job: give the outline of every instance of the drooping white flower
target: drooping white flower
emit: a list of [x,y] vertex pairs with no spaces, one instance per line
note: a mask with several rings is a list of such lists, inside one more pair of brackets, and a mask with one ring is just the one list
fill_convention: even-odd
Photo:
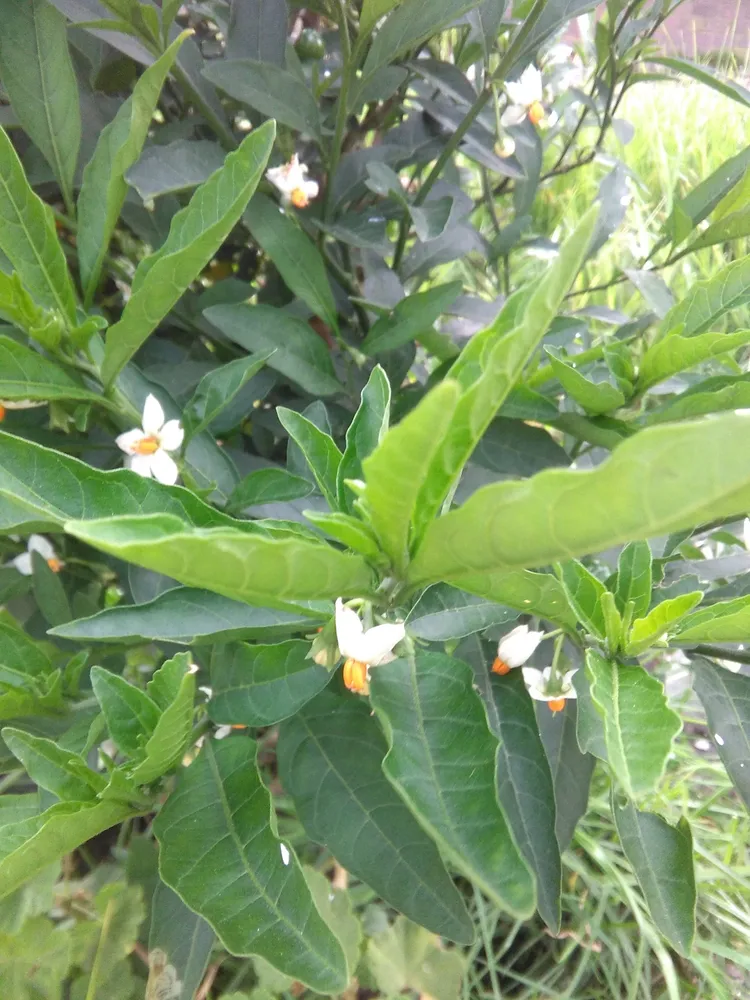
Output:
[[746,550],[750,551],[750,518],[745,517],[743,524],[743,540]]
[[492,673],[503,675],[507,673],[513,668],[522,666],[530,657],[546,634],[542,631],[531,631],[528,625],[524,624],[516,627],[503,637],[498,644],[497,655],[492,665]]
[[553,713],[563,710],[566,700],[577,698],[577,694],[572,684],[572,678],[577,668],[567,671],[560,679],[556,679],[554,683],[550,683],[551,679],[552,667],[547,667],[542,670],[530,667],[523,667],[523,674],[524,682],[531,697],[535,700],[546,702]]
[[168,453],[179,449],[183,440],[184,432],[179,421],[175,419],[165,422],[165,415],[161,405],[153,394],[149,394],[145,401],[142,419],[142,428],[136,428],[119,435],[116,440],[118,447],[127,454],[126,466],[141,476],[148,478],[152,477],[163,484],[172,485],[176,482],[179,474],[177,466]]
[[300,162],[296,153],[288,163],[281,166],[268,169],[266,175],[269,182],[275,186],[281,195],[281,201],[284,206],[291,204],[297,209],[306,208],[310,201],[317,197],[319,190],[318,182],[307,178],[308,168],[306,164]]
[[7,410],[20,410],[43,407],[47,405],[47,400],[20,399],[14,400],[6,400],[4,399],[0,401],[0,422],[4,419]]
[[542,102],[543,94],[542,76],[539,70],[533,65],[529,65],[524,71],[519,79],[515,81],[507,81],[505,85],[509,101],[508,105],[504,111],[500,121],[503,126],[518,125],[527,117],[535,126],[543,120],[545,112]]
[[43,535],[31,534],[28,539],[26,552],[20,554],[12,560],[12,564],[21,575],[29,576],[33,574],[32,553],[37,552],[45,560],[52,571],[56,573],[62,569],[64,564],[59,558],[52,544]]
[[364,694],[369,693],[368,676],[369,668],[390,662],[395,659],[392,649],[405,638],[405,629],[403,623],[389,623],[378,625],[366,630],[356,611],[345,606],[340,598],[336,601],[335,618],[337,641],[341,655],[345,660],[343,671],[344,681],[348,689]]

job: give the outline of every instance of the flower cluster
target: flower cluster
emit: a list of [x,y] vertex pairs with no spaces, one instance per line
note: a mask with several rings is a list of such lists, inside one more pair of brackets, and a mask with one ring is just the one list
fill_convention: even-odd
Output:
[[308,166],[300,162],[296,153],[287,164],[267,170],[266,177],[270,183],[274,185],[280,193],[282,205],[287,206],[291,204],[298,209],[306,208],[310,201],[317,197],[320,188],[316,181],[308,179]]
[[523,678],[530,695],[533,699],[546,702],[553,713],[561,711],[565,705],[565,701],[577,697],[571,681],[576,669],[569,671],[560,676],[550,666],[540,670],[536,668],[522,666],[527,662],[545,636],[543,632],[530,630],[528,625],[521,625],[510,631],[498,644],[497,655],[491,667],[493,674],[504,675],[514,668],[523,667]]
[[357,612],[343,604],[341,597],[336,601],[335,610],[336,635],[340,654],[345,660],[343,668],[343,680],[348,689],[360,694],[369,695],[369,669],[390,662],[395,659],[393,648],[406,637],[403,623],[385,623],[366,629]]

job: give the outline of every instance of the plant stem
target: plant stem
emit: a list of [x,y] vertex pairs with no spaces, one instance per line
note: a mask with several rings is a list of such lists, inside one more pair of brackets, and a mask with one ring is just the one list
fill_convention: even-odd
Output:
[[344,65],[337,103],[334,135],[331,146],[328,168],[328,175],[323,212],[324,220],[329,220],[331,216],[333,207],[332,193],[333,189],[333,183],[341,155],[348,111],[349,92],[356,70],[356,60],[352,54],[346,15],[346,9],[344,0],[338,0],[340,37],[343,61]]

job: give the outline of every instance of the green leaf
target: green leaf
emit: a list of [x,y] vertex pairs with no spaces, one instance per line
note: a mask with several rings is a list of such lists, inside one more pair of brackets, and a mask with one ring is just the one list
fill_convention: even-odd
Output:
[[[461,508],[445,515],[431,525],[408,575],[414,586],[442,580],[470,590],[463,577],[472,571],[480,573],[502,568],[545,565],[560,559],[599,551],[635,539],[664,534],[750,509],[750,440],[747,416],[741,413],[708,418],[694,423],[672,424],[650,428],[623,442],[609,459],[591,471],[548,469],[525,481],[494,484],[480,489]],[[717,455],[722,455],[721,474],[716,467]]]
[[313,492],[313,486],[307,479],[294,475],[282,468],[270,467],[256,470],[243,478],[230,496],[227,507],[232,511],[242,511],[249,507],[275,502],[287,501],[305,497]]
[[53,665],[46,650],[34,641],[24,632],[5,621],[0,621],[0,681],[7,684],[7,679],[3,673],[3,668],[10,668],[20,673],[30,677],[42,678],[53,673]]
[[127,682],[124,678],[95,665],[91,670],[91,682],[94,693],[105,717],[110,736],[121,751],[131,757],[139,758],[143,757],[143,747],[152,734],[160,716],[159,708],[153,700],[143,691]]
[[190,438],[205,430],[209,425],[234,398],[242,388],[267,362],[271,352],[267,354],[251,355],[236,359],[210,371],[202,377],[193,395],[186,405],[185,409],[188,432]]
[[337,494],[338,471],[343,456],[330,435],[321,430],[309,419],[296,411],[279,406],[275,411],[282,425],[299,447],[312,473],[319,488],[332,510],[336,510],[338,505]]
[[586,256],[598,216],[598,207],[594,206],[584,216],[574,231],[561,247],[558,256],[527,300],[523,315],[508,329],[504,310],[487,330],[471,340],[448,373],[448,378],[457,378],[464,389],[451,421],[432,460],[429,474],[422,484],[417,505],[416,537],[420,538],[435,519],[470,456],[510,391],[521,376],[524,368],[555,317]]
[[118,606],[52,629],[50,634],[83,642],[120,642],[129,643],[157,640],[188,646],[196,644],[256,638],[268,640],[308,628],[325,615],[307,607],[295,612],[250,606],[207,591],[177,586],[147,603],[133,606]]
[[[346,960],[340,944],[318,913],[294,854],[282,857],[281,846],[271,826],[271,800],[255,765],[255,743],[242,735],[219,742],[206,740],[197,759],[178,775],[176,788],[153,823],[160,846],[160,870],[163,880],[212,926],[226,948],[234,955],[259,954],[280,970],[319,992],[332,993],[343,991],[349,979]],[[222,891],[218,895],[212,881],[206,877],[209,870],[222,873]]]
[[605,628],[605,637],[608,650],[613,652],[619,650],[622,644],[623,636],[623,620],[617,608],[614,594],[606,589],[600,598],[600,606]]
[[652,556],[648,542],[636,541],[625,545],[618,558],[618,564],[615,597],[618,609],[623,615],[629,602],[633,602],[632,614],[634,618],[640,618],[646,615],[651,602],[652,580]]
[[32,295],[37,304],[49,309],[56,309],[70,324],[74,323],[76,315],[75,294],[63,251],[59,243],[51,210],[34,192],[28,183],[19,159],[12,144],[5,131],[0,127],[0,249],[8,257],[24,285]]
[[628,797],[635,798],[652,790],[661,777],[675,737],[682,727],[680,716],[668,707],[662,683],[640,666],[628,666],[605,659],[593,650],[588,650],[586,656],[586,671],[591,687],[591,696],[604,722],[604,734],[608,762],[613,773]]
[[[193,724],[193,708],[195,697],[195,671],[191,666],[189,653],[181,653],[161,666],[148,684],[148,694],[162,711],[144,747],[145,757],[131,775],[133,781],[137,784],[149,784],[169,771],[181,760],[190,740]],[[160,695],[160,689],[168,682],[173,689]],[[168,681],[164,676],[168,673],[173,675]]]
[[746,303],[750,298],[750,256],[745,256],[721,269],[709,278],[692,284],[686,296],[669,311],[660,324],[655,337],[656,341],[679,329],[683,337],[690,337],[708,330],[725,313]]
[[400,0],[363,0],[359,23],[360,34],[364,35],[371,31],[378,21],[394,7],[397,6]]
[[309,325],[296,317],[271,306],[238,304],[214,305],[203,311],[206,319],[233,341],[251,352],[262,353],[273,351],[267,361],[268,367],[278,372],[312,396],[328,396],[343,392],[343,387],[336,378],[328,347]]
[[6,336],[0,336],[0,399],[9,400],[76,400],[97,402],[109,407],[109,402],[73,380],[59,365],[47,360],[35,351]]
[[107,249],[128,192],[126,173],[136,162],[141,154],[164,83],[182,45],[189,33],[184,31],[153,64],[147,67],[137,81],[131,95],[120,107],[115,117],[102,131],[91,159],[85,168],[78,203],[79,226],[77,233],[78,256],[82,283],[87,304],[93,300]]
[[595,415],[609,412],[625,405],[625,397],[620,389],[605,381],[595,382],[583,375],[563,358],[557,356],[551,348],[545,348],[556,377],[566,392],[588,412]]
[[577,694],[576,725],[576,734],[578,745],[582,753],[589,754],[606,763],[608,759],[605,739],[603,719],[592,698],[590,681],[585,670],[578,668],[573,678],[573,685]]
[[11,751],[21,762],[33,782],[64,800],[83,802],[94,800],[97,792],[106,787],[107,782],[104,777],[88,768],[82,757],[70,751],[62,749],[52,740],[6,726],[2,731],[3,740]]
[[538,910],[548,927],[556,933],[560,927],[561,862],[555,827],[555,799],[551,773],[537,725],[533,702],[526,689],[521,671],[515,670],[502,677],[490,673],[487,659],[482,656],[475,658],[474,673],[486,706],[490,725],[499,742],[497,753],[497,783],[498,799],[514,837],[536,880]]
[[433,332],[433,324],[455,300],[462,290],[462,282],[452,282],[447,284],[437,286],[425,292],[416,293],[408,296],[396,304],[391,315],[383,317],[376,322],[359,347],[370,356],[397,349],[415,339],[421,339],[421,335]]
[[178,981],[181,985],[182,995],[186,998],[194,995],[201,983],[215,940],[214,932],[202,918],[187,907],[176,893],[159,879],[152,899],[149,939],[149,978],[146,993],[147,1000],[153,996],[156,1000],[162,995],[169,996],[168,990]]
[[363,476],[362,462],[375,450],[388,429],[391,399],[391,388],[387,376],[378,364],[371,373],[367,383],[362,391],[360,404],[347,430],[345,448],[337,473],[337,490],[338,504],[342,510],[353,511],[354,496],[344,482],[348,479],[362,480]]
[[209,715],[216,723],[239,724],[256,727],[272,725],[294,714],[323,689],[330,680],[330,672],[309,659],[310,643],[297,639],[271,645],[238,644],[215,647],[211,664],[211,684],[213,692],[208,708]]
[[701,608],[684,618],[676,630],[675,641],[680,643],[697,642],[745,642],[750,634],[750,597],[742,597],[728,601],[719,601],[706,608]]
[[283,787],[291,795],[309,838],[326,846],[346,869],[367,884],[395,908],[436,933],[462,943],[470,943],[474,932],[463,904],[442,863],[436,847],[411,814],[382,773],[381,766],[387,748],[381,732],[366,703],[352,696],[341,696],[326,691],[281,725],[278,748],[278,765]]
[[321,512],[305,510],[304,515],[313,525],[344,545],[376,562],[383,563],[383,555],[373,532],[366,524],[354,516],[338,512]]
[[40,809],[38,792],[14,795],[5,793],[0,800],[0,827],[33,817],[39,814]]
[[675,626],[703,599],[703,591],[697,591],[678,596],[664,601],[655,606],[645,617],[637,619],[633,622],[625,649],[627,655],[636,656],[644,652],[667,632],[671,633],[677,630]]
[[237,150],[228,155],[222,168],[197,189],[188,204],[173,217],[168,237],[158,250],[140,262],[133,279],[131,296],[119,321],[107,331],[102,377],[109,384],[175,304],[189,285],[211,259],[237,222],[263,174],[275,137],[274,123],[268,122],[248,135]]
[[73,185],[81,137],[81,115],[77,83],[68,47],[66,19],[48,0],[9,0],[3,6],[3,28],[0,34],[0,75],[14,111],[24,129],[50,165],[59,183],[66,206],[70,209],[73,203]]
[[[138,930],[146,915],[141,886],[130,886],[122,882],[113,882],[102,887],[97,893],[93,903],[96,915],[93,929],[96,935],[92,943],[90,962],[91,967],[86,996],[86,1000],[111,1000],[118,983],[127,970],[123,964],[130,954],[138,937]],[[85,959],[79,963],[86,966],[90,963]]]
[[279,607],[289,610],[288,601],[339,597],[343,594],[367,595],[373,588],[372,572],[361,557],[339,551],[328,545],[297,537],[273,539],[233,529],[196,530],[172,515],[147,517],[124,517],[85,522],[68,522],[66,531],[97,548],[170,577],[189,586],[200,585],[232,599],[269,607]]
[[750,329],[731,334],[708,333],[697,336],[681,336],[678,330],[660,340],[647,350],[640,363],[638,382],[638,391],[643,391],[677,373],[688,370],[703,362],[726,353],[732,352],[750,341]]
[[363,935],[361,924],[353,908],[353,900],[347,891],[334,887],[324,873],[310,867],[304,867],[303,872],[316,906],[321,915],[338,939],[345,953],[348,968],[353,971],[358,968]]
[[433,36],[478,4],[480,0],[432,0],[428,7],[420,0],[404,0],[388,17],[375,36],[363,68],[363,78],[369,77],[382,67],[392,63],[407,50],[416,48],[429,37]]
[[613,802],[613,811],[618,833],[624,852],[634,871],[647,902],[652,917],[660,931],[677,951],[686,956],[690,954],[695,931],[696,889],[691,828],[686,817],[682,817],[676,826],[672,826],[660,816],[653,813],[639,811],[632,802]]
[[57,1000],[71,962],[71,936],[60,931],[57,925],[44,916],[37,916],[28,920],[23,926],[19,934],[0,933],[0,979],[14,1000],[37,1000],[41,998]]
[[504,605],[462,591],[448,585],[436,584],[425,591],[409,613],[407,623],[410,635],[429,641],[445,641],[466,636],[483,630],[493,625],[505,624],[517,620],[518,612]]
[[467,575],[456,580],[455,585],[473,594],[530,614],[535,614],[554,622],[574,628],[577,623],[577,618],[570,608],[566,595],[560,583],[550,574],[521,571],[497,571],[493,573]]
[[646,420],[647,424],[687,419],[698,416],[725,411],[750,408],[750,380],[745,376],[731,377],[719,376],[704,380],[696,385],[696,391],[688,390],[657,409],[648,412]]
[[742,209],[732,213],[708,226],[688,247],[688,252],[693,252],[706,247],[744,237],[750,234],[750,206],[746,206]]
[[432,460],[441,447],[441,439],[448,427],[459,398],[458,385],[446,380],[437,386],[397,425],[389,430],[378,446],[362,463],[367,485],[363,501],[385,554],[389,556],[397,570],[403,571],[408,562],[410,527],[417,508],[418,495],[425,478],[430,475]]
[[214,171],[222,166],[225,153],[219,143],[208,139],[178,139],[173,142],[146,146],[135,163],[126,171],[127,184],[134,187],[144,202],[151,201],[158,197],[193,189],[208,179]]
[[[304,231],[287,215],[282,213],[276,203],[265,195],[255,194],[242,218],[254,239],[271,259],[291,291],[334,330],[338,329],[337,311],[322,255]],[[306,91],[300,91],[297,83],[298,93],[307,95]]]
[[394,997],[407,992],[432,997],[436,1000],[458,1000],[465,972],[466,960],[457,950],[445,951],[426,930],[402,917],[398,917],[392,926],[369,937],[363,965],[380,991],[385,995]]
[[231,97],[271,118],[298,131],[319,139],[322,134],[317,104],[310,90],[301,86],[299,78],[294,74],[278,66],[252,59],[233,59],[227,60],[211,60],[205,64],[203,71],[205,77]]
[[[488,728],[485,710],[473,686],[473,673],[468,664],[441,654],[420,654],[413,658],[399,660],[373,671],[371,701],[385,729],[391,747],[382,766],[388,778],[447,857],[497,905],[518,916],[528,916],[534,907],[534,880],[518,850],[496,798],[495,769],[497,743]],[[461,745],[461,755],[457,758],[453,748]]]
[[59,575],[49,566],[47,561],[37,552],[32,552],[31,557],[33,570],[34,594],[39,610],[46,621],[52,626],[66,622],[73,617],[67,597]]
[[606,637],[606,626],[601,597],[606,593],[606,588],[583,564],[576,560],[567,560],[559,566],[558,573],[569,603],[580,621],[589,632],[601,640]]
[[723,764],[731,780],[748,809],[750,809],[750,678],[745,675],[734,673],[701,657],[695,657],[694,662],[693,686],[706,712],[708,726]]
[[94,837],[132,815],[138,814],[139,810],[121,801],[109,799],[93,805],[66,802],[57,804],[37,816],[0,827],[0,898],[6,896],[33,875]]
[[733,80],[722,76],[707,66],[703,66],[684,58],[674,57],[655,56],[651,61],[657,64],[665,66],[704,84],[724,96],[743,104],[746,108],[750,108],[750,91]]
[[170,513],[189,523],[202,527],[248,525],[219,512],[182,487],[168,487],[126,470],[103,472],[71,457],[21,438],[0,432],[0,497],[4,502],[12,497],[13,507],[0,507],[0,530],[6,533],[25,526],[36,527],[40,521],[61,526],[68,520],[108,515],[114,508],[123,514]]
[[564,852],[570,846],[576,825],[587,809],[590,784],[595,762],[591,754],[580,752],[576,735],[577,701],[568,699],[562,712],[552,713],[544,703],[537,706],[537,723],[549,764],[554,788],[555,814],[555,829],[560,851]]

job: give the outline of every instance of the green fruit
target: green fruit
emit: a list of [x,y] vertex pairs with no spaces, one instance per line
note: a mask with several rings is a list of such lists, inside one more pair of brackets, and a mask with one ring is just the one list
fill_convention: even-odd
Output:
[[312,28],[304,28],[300,34],[295,46],[295,49],[299,57],[304,60],[317,60],[322,58],[325,54],[325,43],[320,33]]

